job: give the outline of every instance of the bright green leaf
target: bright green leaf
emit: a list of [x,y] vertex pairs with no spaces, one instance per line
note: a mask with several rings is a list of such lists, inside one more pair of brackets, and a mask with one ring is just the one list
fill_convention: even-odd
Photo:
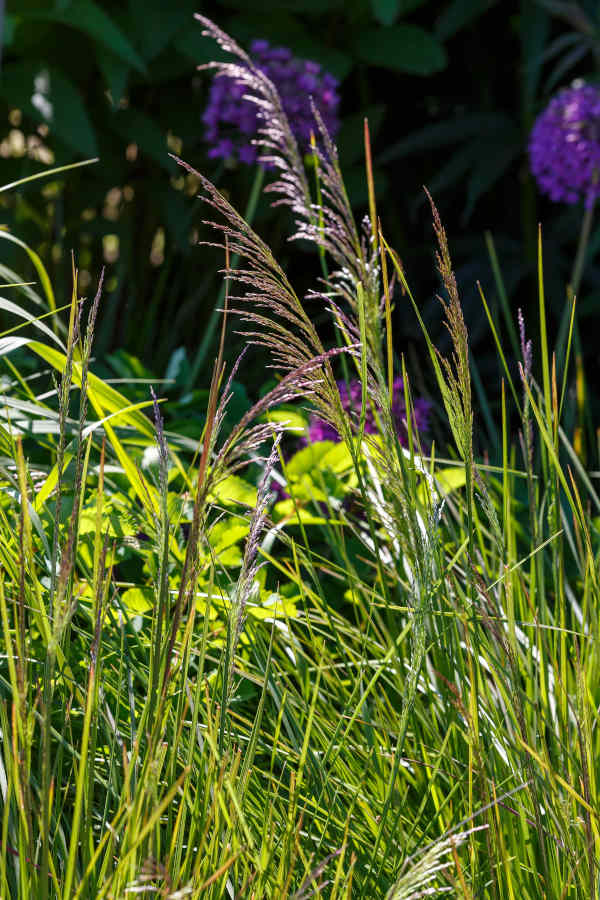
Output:
[[153,608],[155,601],[155,593],[152,588],[138,587],[127,589],[121,596],[121,600],[124,606],[131,611],[140,614],[144,614]]
[[220,502],[226,505],[232,505],[242,504],[251,507],[256,506],[257,496],[257,491],[255,487],[238,476],[231,475],[221,481],[213,490],[211,494],[211,500]]

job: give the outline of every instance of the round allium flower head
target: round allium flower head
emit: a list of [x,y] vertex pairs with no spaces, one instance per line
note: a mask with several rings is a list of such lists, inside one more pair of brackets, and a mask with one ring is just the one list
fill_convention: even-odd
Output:
[[[254,64],[270,79],[277,89],[292,131],[302,151],[309,150],[311,132],[317,132],[317,127],[311,107],[311,99],[321,116],[330,135],[334,137],[339,127],[337,112],[339,103],[338,82],[331,74],[322,71],[319,63],[294,58],[290,49],[282,47],[271,47],[266,40],[255,40],[251,45],[251,54]],[[252,140],[257,134],[260,123],[257,104],[246,98],[247,88],[235,78],[221,73],[214,80],[211,87],[208,104],[202,118],[205,125],[205,139],[212,145],[207,155],[214,158],[236,158],[242,163],[253,164],[257,157],[257,150]]]
[[[393,388],[392,411],[398,437],[402,445],[406,447],[408,443],[408,434],[406,426],[407,416],[403,380],[399,376],[394,381]],[[362,400],[362,388],[359,380],[351,380],[348,386],[344,381],[337,382],[343,408],[351,417],[354,423],[358,423]],[[335,429],[316,414],[310,416],[308,432],[309,443],[328,440],[335,442],[339,442],[341,438]],[[413,409],[414,427],[421,433],[428,429],[431,405],[427,399],[420,397],[413,400]],[[372,411],[367,407],[364,433],[376,433],[377,429]]]
[[531,168],[541,190],[550,196],[552,200],[573,204],[583,198],[587,207],[591,206],[600,194],[600,91],[594,86],[578,80],[555,96],[535,123],[530,136],[529,149]]

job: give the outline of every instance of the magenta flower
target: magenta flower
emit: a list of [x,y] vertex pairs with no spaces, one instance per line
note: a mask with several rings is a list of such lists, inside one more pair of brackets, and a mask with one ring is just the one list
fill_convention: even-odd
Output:
[[[397,377],[393,385],[393,393],[392,412],[399,440],[403,446],[408,446],[408,435],[406,425],[407,415],[402,377]],[[362,392],[360,380],[351,380],[349,386],[343,381],[337,383],[343,408],[351,417],[354,423],[358,423],[360,413]],[[308,432],[308,439],[310,443],[328,440],[339,443],[340,437],[335,428],[314,413],[310,418]],[[431,404],[426,398],[418,397],[413,400],[414,426],[420,433],[428,430],[431,408]],[[365,426],[365,433],[376,433],[377,427],[371,410],[367,406]]]
[[562,90],[549,104],[536,121],[530,135],[529,152],[532,172],[541,190],[554,200],[573,204],[583,198],[588,209],[600,194],[600,92],[597,87],[581,81],[574,81],[571,87]]
[[[338,82],[331,74],[322,71],[319,63],[294,58],[290,49],[282,47],[271,47],[267,41],[255,40],[251,45],[251,54],[255,65],[270,79],[277,89],[292,131],[302,151],[309,150],[311,132],[318,132],[311,104],[311,99],[321,116],[329,134],[333,137],[339,129],[338,110],[339,103]],[[251,165],[257,160],[257,147],[251,142],[257,135],[259,124],[258,106],[247,98],[248,88],[230,75],[217,75],[212,84],[207,107],[202,117],[205,125],[205,139],[212,145],[207,154],[214,158],[237,158],[240,162]]]

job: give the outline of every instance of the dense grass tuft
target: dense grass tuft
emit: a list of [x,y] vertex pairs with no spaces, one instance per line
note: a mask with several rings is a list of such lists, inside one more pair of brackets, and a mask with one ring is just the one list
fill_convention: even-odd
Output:
[[[13,898],[228,897],[240,898],[383,897],[400,900],[444,893],[463,898],[597,898],[599,849],[598,495],[573,438],[569,335],[554,354],[547,338],[541,236],[539,247],[540,345],[528,345],[522,324],[522,365],[504,352],[496,323],[489,317],[506,381],[497,429],[498,460],[482,457],[472,400],[468,337],[445,233],[432,201],[442,306],[453,349],[444,357],[423,334],[440,397],[438,430],[450,443],[440,451],[414,426],[412,386],[403,360],[395,370],[392,337],[393,273],[423,324],[405,272],[378,223],[365,131],[370,216],[358,226],[349,207],[335,149],[324,131],[314,143],[314,194],[272,86],[251,72],[247,80],[270,117],[262,138],[281,179],[271,188],[291,204],[299,236],[314,241],[324,277],[317,290],[337,329],[338,346],[329,350],[270,249],[208,180],[198,175],[226,256],[225,276],[240,296],[226,297],[221,349],[214,365],[203,434],[195,440],[169,429],[169,405],[148,389],[148,400],[136,403],[91,372],[95,315],[102,315],[101,283],[90,305],[79,297],[76,272],[65,326],[38,260],[43,298],[30,286],[4,286],[20,294],[4,307],[30,331],[0,337],[4,373],[0,453],[0,616],[4,648],[0,667],[1,788],[0,896]],[[280,382],[228,431],[225,422],[233,375],[243,376],[244,360],[229,374],[222,359],[225,336],[233,315],[279,370]],[[292,427],[305,426],[307,405],[335,429],[340,441],[301,446]],[[392,412],[394,375],[404,378],[407,447],[402,447]],[[336,377],[361,379],[360,408],[343,406]],[[204,19],[204,26],[234,53],[236,46]],[[51,311],[50,323],[27,308],[33,303]]]

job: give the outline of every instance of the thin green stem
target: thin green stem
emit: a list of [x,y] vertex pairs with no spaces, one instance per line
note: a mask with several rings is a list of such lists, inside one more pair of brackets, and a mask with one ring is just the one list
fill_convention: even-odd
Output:
[[[226,284],[224,280],[218,295],[217,301],[212,312],[199,347],[193,362],[187,384],[188,390],[194,385],[213,342],[220,317],[222,304],[225,296]],[[257,164],[255,176],[244,217],[247,224],[251,225],[254,219],[264,180],[264,168]],[[239,261],[239,256],[235,253],[231,258],[230,269],[235,269]]]
[[577,250],[571,275],[568,287],[568,291],[569,299],[573,300],[578,294],[584,269],[586,253],[590,237],[595,205],[595,200],[591,204],[585,211],[582,222]]

